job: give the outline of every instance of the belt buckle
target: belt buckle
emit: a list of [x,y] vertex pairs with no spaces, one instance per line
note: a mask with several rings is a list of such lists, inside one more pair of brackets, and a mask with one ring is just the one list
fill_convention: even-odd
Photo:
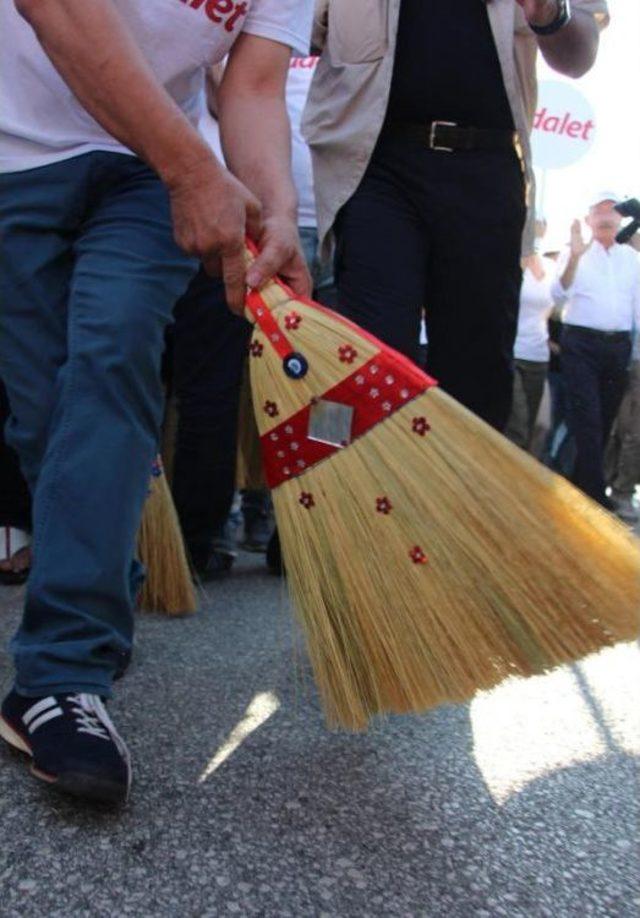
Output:
[[454,152],[454,148],[436,144],[436,132],[438,128],[443,126],[458,127],[457,123],[445,121],[433,121],[430,127],[428,143],[428,148],[435,151],[449,152],[450,153]]

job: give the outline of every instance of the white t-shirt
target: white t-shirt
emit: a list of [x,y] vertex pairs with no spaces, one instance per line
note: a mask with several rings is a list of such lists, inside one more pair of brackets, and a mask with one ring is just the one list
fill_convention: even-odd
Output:
[[298,196],[298,225],[302,227],[317,227],[311,156],[308,146],[301,133],[301,120],[315,68],[319,58],[315,56],[291,58],[286,90],[287,106],[291,123],[292,143],[292,173]]
[[221,145],[220,132],[218,121],[212,116],[207,107],[205,102],[203,102],[202,114],[199,120],[198,127],[199,132],[220,162],[224,163],[225,161]]
[[[205,66],[222,61],[241,31],[280,42],[304,54],[308,52],[313,7],[312,0],[110,0],[117,9],[159,81],[194,125],[199,119]],[[44,165],[95,150],[130,152],[111,136],[85,111],[52,65],[28,23],[19,15],[12,0],[0,0],[0,31],[3,47],[0,57],[0,172],[19,171]],[[88,41],[100,42],[100,36],[87,36]]]
[[[292,175],[298,198],[298,226],[316,228],[316,219],[311,158],[307,143],[303,138],[300,129],[302,114],[318,57],[291,57],[286,87],[286,101],[291,125],[292,147]],[[218,158],[224,162],[218,124],[203,104],[203,112],[198,125],[200,132]]]
[[514,356],[518,359],[545,362],[549,360],[548,330],[547,322],[553,307],[551,288],[555,276],[556,266],[552,259],[542,258],[544,276],[538,280],[528,267],[524,270],[521,291],[517,334],[514,349]]

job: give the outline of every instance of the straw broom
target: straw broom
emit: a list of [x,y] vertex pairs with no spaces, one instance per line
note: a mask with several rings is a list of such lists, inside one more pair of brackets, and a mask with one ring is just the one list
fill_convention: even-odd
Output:
[[334,313],[295,295],[275,279],[247,296],[247,317],[257,324],[250,347],[252,388],[267,477],[273,497],[292,599],[303,624],[315,677],[329,724],[359,730],[379,712],[419,712],[443,702],[460,702],[510,676],[531,676],[620,641],[634,639],[640,631],[640,544],[616,520],[562,478],[550,472],[448,396],[410,361]]
[[144,508],[138,535],[138,555],[147,572],[140,597],[140,607],[148,611],[162,612],[172,615],[180,615],[196,611],[196,598],[177,515],[159,456],[153,464],[149,493]]

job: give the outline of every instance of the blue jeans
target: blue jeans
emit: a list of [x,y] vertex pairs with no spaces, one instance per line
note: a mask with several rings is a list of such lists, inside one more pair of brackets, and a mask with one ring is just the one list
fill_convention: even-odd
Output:
[[318,255],[318,235],[316,227],[298,227],[299,235],[304,256],[312,278],[313,288],[313,295],[316,300],[326,306],[335,307],[336,303],[336,294],[331,263],[322,263]]
[[138,159],[122,154],[94,152],[45,167],[0,176],[0,303],[0,373],[8,392],[11,414],[6,427],[7,442],[16,449],[33,497],[34,560],[27,588],[23,621],[11,645],[16,667],[16,690],[29,697],[71,691],[110,695],[113,677],[130,652],[133,629],[133,602],[139,571],[134,560],[136,536],[158,442],[163,400],[159,373],[164,331],[175,303],[196,271],[196,262],[183,254],[173,240],[167,192],[152,171]]

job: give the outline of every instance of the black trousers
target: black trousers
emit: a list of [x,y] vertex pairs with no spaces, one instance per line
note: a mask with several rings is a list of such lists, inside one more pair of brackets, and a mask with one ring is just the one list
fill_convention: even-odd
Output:
[[628,380],[628,370],[631,352],[631,335],[606,336],[594,334],[574,326],[564,326],[561,342],[561,371],[565,382],[567,399],[567,422],[576,444],[576,460],[572,481],[592,498],[605,506],[604,450],[614,421],[622,400]]
[[196,566],[203,566],[209,557],[214,537],[227,518],[231,507],[235,485],[239,403],[243,366],[251,328],[247,321],[231,313],[226,304],[222,281],[208,277],[201,269],[175,307],[175,323],[172,330],[172,386],[177,399],[178,419],[173,472],[173,496],[188,550]]
[[[235,489],[239,406],[243,370],[252,327],[249,322],[232,314],[227,306],[222,281],[208,277],[202,269],[176,305],[174,312],[175,321],[169,333],[167,370],[177,402],[178,418],[173,469],[173,495],[188,551],[196,567],[204,566],[209,558],[214,540],[229,516]],[[325,276],[323,286],[314,295],[327,306],[333,304],[333,287]],[[309,268],[314,257],[315,248],[313,244],[309,248]],[[302,230],[303,242],[311,235]]]
[[520,256],[525,204],[522,170],[515,152],[432,152],[416,139],[382,135],[359,188],[340,211],[335,226],[337,243],[335,266],[339,311],[412,359],[418,360],[420,316],[425,308],[428,337],[428,369],[445,390],[497,428],[503,429],[509,415],[512,394],[513,354],[521,280]]
[[4,385],[0,379],[0,526],[8,526],[30,531],[31,525],[31,499],[27,484],[20,470],[17,455],[6,443],[4,437],[4,427],[9,415],[9,403]]

